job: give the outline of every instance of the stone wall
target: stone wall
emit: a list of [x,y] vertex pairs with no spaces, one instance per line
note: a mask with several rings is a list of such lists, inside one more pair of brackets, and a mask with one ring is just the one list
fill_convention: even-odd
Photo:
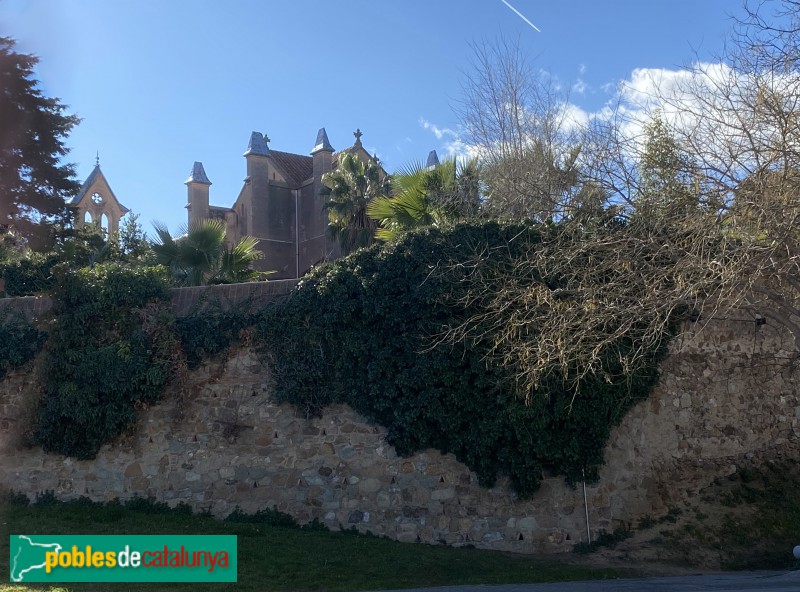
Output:
[[[29,494],[50,489],[63,499],[85,495],[97,500],[149,496],[172,503],[183,501],[222,517],[238,506],[249,512],[270,506],[289,513],[302,522],[316,518],[333,528],[352,527],[404,541],[441,542],[524,552],[561,552],[587,537],[582,483],[572,490],[559,478],[547,477],[534,498],[520,502],[502,481],[492,489],[479,488],[475,475],[453,457],[430,450],[402,459],[385,441],[386,430],[368,424],[348,407],[333,406],[320,418],[307,420],[289,406],[271,402],[269,372],[251,349],[241,347],[193,372],[182,395],[172,391],[163,402],[142,413],[135,432],[104,448],[95,461],[78,461],[15,446],[25,421],[16,421],[36,392],[28,371],[13,374],[0,384],[0,485]],[[586,484],[590,530],[613,529],[620,521],[633,522],[645,515],[658,515],[705,484],[755,459],[800,453],[800,401],[794,344],[769,325],[758,327],[750,320],[688,325],[662,366],[662,380],[649,399],[634,408],[612,434],[598,484]]]
[[[201,310],[210,305],[218,305],[226,309],[239,304],[248,303],[259,305],[285,298],[298,283],[297,279],[256,282],[177,288],[171,290],[171,307],[176,316],[184,316],[196,310]],[[50,313],[53,305],[52,298],[48,296],[27,296],[12,298],[0,298],[0,324],[6,318],[20,315],[28,319],[40,318]]]
[[254,282],[206,286],[176,288],[172,290],[171,308],[177,316],[184,316],[195,310],[200,310],[211,304],[217,304],[226,309],[239,304],[248,303],[255,305],[262,305],[267,302],[279,300],[287,296],[297,284],[299,280],[291,279],[287,280],[276,280],[264,282]]
[[53,306],[52,299],[48,296],[25,296],[27,297],[5,298],[0,298],[0,324],[7,318],[11,318],[19,316],[29,319],[39,318],[48,314]]

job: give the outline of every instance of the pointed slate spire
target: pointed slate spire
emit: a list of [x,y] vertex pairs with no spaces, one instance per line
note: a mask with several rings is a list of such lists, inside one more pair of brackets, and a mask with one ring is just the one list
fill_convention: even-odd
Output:
[[212,184],[208,178],[205,171],[202,163],[198,161],[195,161],[190,176],[184,184],[195,183],[210,185]]
[[311,152],[312,155],[320,151],[326,151],[333,152],[334,150],[329,141],[325,128],[324,127],[319,129],[316,139],[315,145]]
[[269,154],[269,149],[267,144],[269,139],[264,137],[260,132],[252,131],[247,150],[243,155],[246,156],[253,154],[257,155],[268,156]]
[[425,167],[434,167],[440,164],[436,150],[431,150],[427,158]]

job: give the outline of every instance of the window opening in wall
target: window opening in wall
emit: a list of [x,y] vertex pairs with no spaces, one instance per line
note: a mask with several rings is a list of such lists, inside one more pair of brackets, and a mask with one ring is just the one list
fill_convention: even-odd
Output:
[[108,217],[104,212],[101,217],[101,227],[107,234],[109,231],[109,219]]
[[91,224],[93,221],[91,212],[87,211],[86,211],[84,216],[84,220],[85,224]]

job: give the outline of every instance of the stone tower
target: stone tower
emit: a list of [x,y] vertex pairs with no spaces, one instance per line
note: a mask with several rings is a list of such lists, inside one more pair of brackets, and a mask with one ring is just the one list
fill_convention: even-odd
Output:
[[209,190],[211,183],[206,174],[203,166],[201,162],[194,162],[193,168],[189,177],[185,183],[187,185],[188,197],[188,202],[186,207],[188,211],[188,222],[190,227],[196,224],[196,223],[209,217]]

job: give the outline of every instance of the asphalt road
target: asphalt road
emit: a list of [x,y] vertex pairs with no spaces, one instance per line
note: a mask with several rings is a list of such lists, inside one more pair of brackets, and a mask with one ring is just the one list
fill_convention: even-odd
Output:
[[730,573],[710,575],[634,579],[604,580],[542,584],[452,586],[443,587],[397,590],[391,592],[763,592],[800,592],[800,570],[790,572],[762,572]]

